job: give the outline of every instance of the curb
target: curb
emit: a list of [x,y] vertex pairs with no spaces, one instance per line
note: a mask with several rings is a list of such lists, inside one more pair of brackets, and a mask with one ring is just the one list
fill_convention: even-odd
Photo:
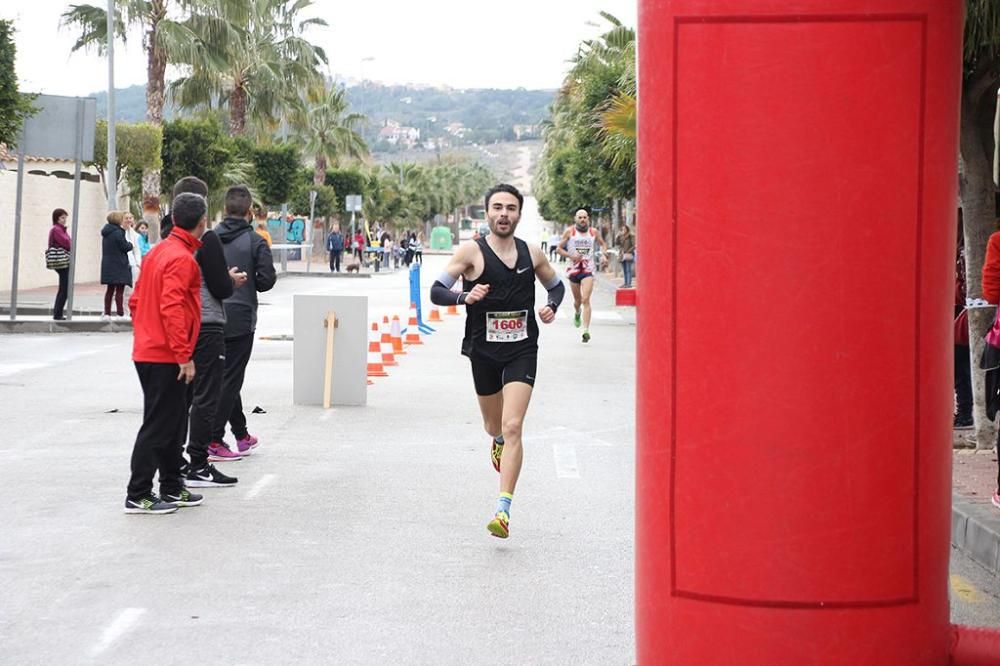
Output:
[[130,321],[123,322],[105,321],[81,321],[23,320],[7,321],[0,320],[0,334],[37,333],[131,333],[132,325]]
[[953,495],[952,508],[951,544],[995,575],[1000,576],[1000,513],[990,504],[973,503],[965,501]]
[[350,273],[344,272],[338,273],[324,272],[320,271],[310,272],[295,270],[281,271],[279,268],[275,273],[279,276],[310,277],[329,279],[356,279],[371,278],[373,273]]

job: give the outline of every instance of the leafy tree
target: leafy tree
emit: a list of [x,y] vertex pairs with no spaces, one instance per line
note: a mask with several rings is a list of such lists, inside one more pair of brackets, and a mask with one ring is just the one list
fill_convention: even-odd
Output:
[[310,179],[296,184],[289,202],[289,209],[300,215],[308,215],[310,211],[310,204],[309,195],[310,191],[317,191],[314,213],[316,217],[322,217],[326,218],[336,216],[340,213],[337,207],[337,194],[333,187],[326,185],[315,185]]
[[163,129],[163,171],[164,193],[169,196],[174,183],[184,176],[195,176],[205,181],[210,193],[219,192],[227,183],[227,172],[235,158],[235,147],[231,139],[226,135],[218,121],[214,119],[194,120],[179,119],[166,123]]
[[573,65],[552,107],[552,119],[544,124],[545,145],[534,185],[542,214],[549,219],[567,219],[576,207],[583,205],[607,205],[619,199],[635,197],[636,157],[635,101],[636,97],[635,32],[610,14],[601,13],[610,26],[599,39],[583,41],[573,61]]
[[290,118],[290,124],[302,145],[303,152],[314,157],[314,183],[320,185],[324,183],[328,164],[337,164],[342,157],[361,158],[368,154],[367,145],[357,130],[366,120],[361,114],[347,112],[348,105],[343,87],[324,86],[308,92],[304,99],[295,100]]
[[258,191],[263,203],[269,207],[273,207],[289,201],[298,174],[301,157],[299,151],[293,146],[286,144],[281,144],[276,146],[258,147],[253,150],[253,159]]
[[247,2],[216,0],[209,8],[209,18],[193,17],[188,26],[198,36],[199,50],[183,59],[187,75],[173,82],[171,88],[175,98],[182,107],[190,108],[218,103],[228,108],[230,120],[229,132],[233,135],[245,134],[249,122],[271,130],[290,105],[289,91],[308,87],[320,81],[319,65],[327,63],[325,51],[303,37],[304,30],[313,25],[327,26],[323,19],[300,20],[300,13],[312,5],[312,0],[254,0]]
[[[116,190],[121,191],[120,187],[127,171],[134,175],[150,169],[158,169],[162,166],[161,151],[163,140],[163,128],[147,123],[128,124],[124,123],[116,123]],[[86,165],[97,168],[107,193],[107,120],[98,120],[95,130],[94,160]],[[131,196],[134,192],[129,190]]]
[[[199,42],[184,22],[170,18],[170,9],[182,10],[189,19],[209,0],[115,0],[114,35],[125,41],[129,27],[139,27],[143,33],[143,47],[147,61],[146,106],[146,121],[154,125],[162,125],[165,96],[165,72],[168,63],[193,57]],[[77,28],[81,33],[71,50],[95,47],[100,54],[107,50],[108,20],[106,6],[81,4],[71,6],[62,16],[62,24]],[[154,229],[156,225],[155,217],[159,210],[160,174],[157,169],[148,169],[143,176],[143,209],[148,212]]]
[[338,213],[343,212],[345,208],[347,195],[360,194],[366,198],[368,182],[368,178],[360,170],[348,168],[349,169],[328,169],[325,174],[324,183],[334,189],[336,193],[336,209]]
[[0,143],[11,145],[17,141],[24,119],[32,114],[31,96],[21,94],[18,90],[14,66],[15,62],[16,49],[13,39],[13,25],[11,21],[0,20]]

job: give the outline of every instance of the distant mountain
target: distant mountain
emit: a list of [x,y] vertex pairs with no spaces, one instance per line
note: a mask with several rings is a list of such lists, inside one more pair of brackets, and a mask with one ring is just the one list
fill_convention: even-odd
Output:
[[[351,112],[363,113],[370,121],[362,133],[373,148],[394,152],[404,149],[402,145],[388,145],[386,141],[379,141],[379,133],[388,124],[419,129],[419,143],[439,139],[451,145],[463,145],[521,138],[537,138],[537,126],[549,116],[549,107],[555,99],[556,90],[457,89],[405,86],[386,86],[367,82],[347,88]],[[116,90],[116,117],[122,122],[141,122],[145,117],[145,86],[139,85]],[[97,112],[99,117],[106,115],[107,93],[99,92],[91,95],[97,99]],[[168,103],[165,113],[167,120],[179,115]]]
[[[556,90],[496,89],[457,89],[399,86],[385,86],[367,83],[346,89],[352,110],[366,115],[370,120],[364,134],[370,143],[374,143],[380,129],[389,121],[420,130],[420,141],[445,137],[455,145],[472,142],[483,143],[520,138],[514,128],[527,131],[549,117],[549,107],[555,99]],[[451,133],[447,128],[452,124]]]

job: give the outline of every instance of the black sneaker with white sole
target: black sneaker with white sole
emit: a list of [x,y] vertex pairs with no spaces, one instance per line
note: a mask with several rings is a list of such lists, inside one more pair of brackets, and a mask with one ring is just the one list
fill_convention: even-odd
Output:
[[181,507],[189,507],[201,505],[204,499],[202,495],[192,493],[185,488],[176,493],[164,493],[162,498],[166,501]]
[[124,512],[128,514],[169,514],[177,511],[179,507],[174,503],[164,501],[154,495],[151,494],[145,497],[137,499],[126,499]]
[[228,487],[235,486],[238,482],[237,478],[226,475],[219,471],[210,463],[198,470],[190,469],[185,478],[185,485],[189,487],[194,487],[198,488],[207,487]]

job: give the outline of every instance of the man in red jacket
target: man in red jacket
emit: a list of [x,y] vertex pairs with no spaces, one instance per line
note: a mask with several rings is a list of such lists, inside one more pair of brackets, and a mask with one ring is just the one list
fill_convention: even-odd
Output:
[[[129,302],[134,331],[133,358],[144,396],[143,422],[136,439],[131,460],[131,476],[127,490],[125,513],[144,514],[170,514],[181,506],[197,506],[203,498],[185,489],[181,473],[182,457],[181,432],[186,426],[186,390],[196,374],[192,358],[200,327],[201,315],[201,273],[193,254],[201,245],[200,238],[207,227],[207,205],[204,197],[186,192],[175,198],[171,206],[171,214],[174,225],[168,237],[153,248],[143,261],[143,272]],[[152,493],[154,476],[158,470],[161,498]]]

